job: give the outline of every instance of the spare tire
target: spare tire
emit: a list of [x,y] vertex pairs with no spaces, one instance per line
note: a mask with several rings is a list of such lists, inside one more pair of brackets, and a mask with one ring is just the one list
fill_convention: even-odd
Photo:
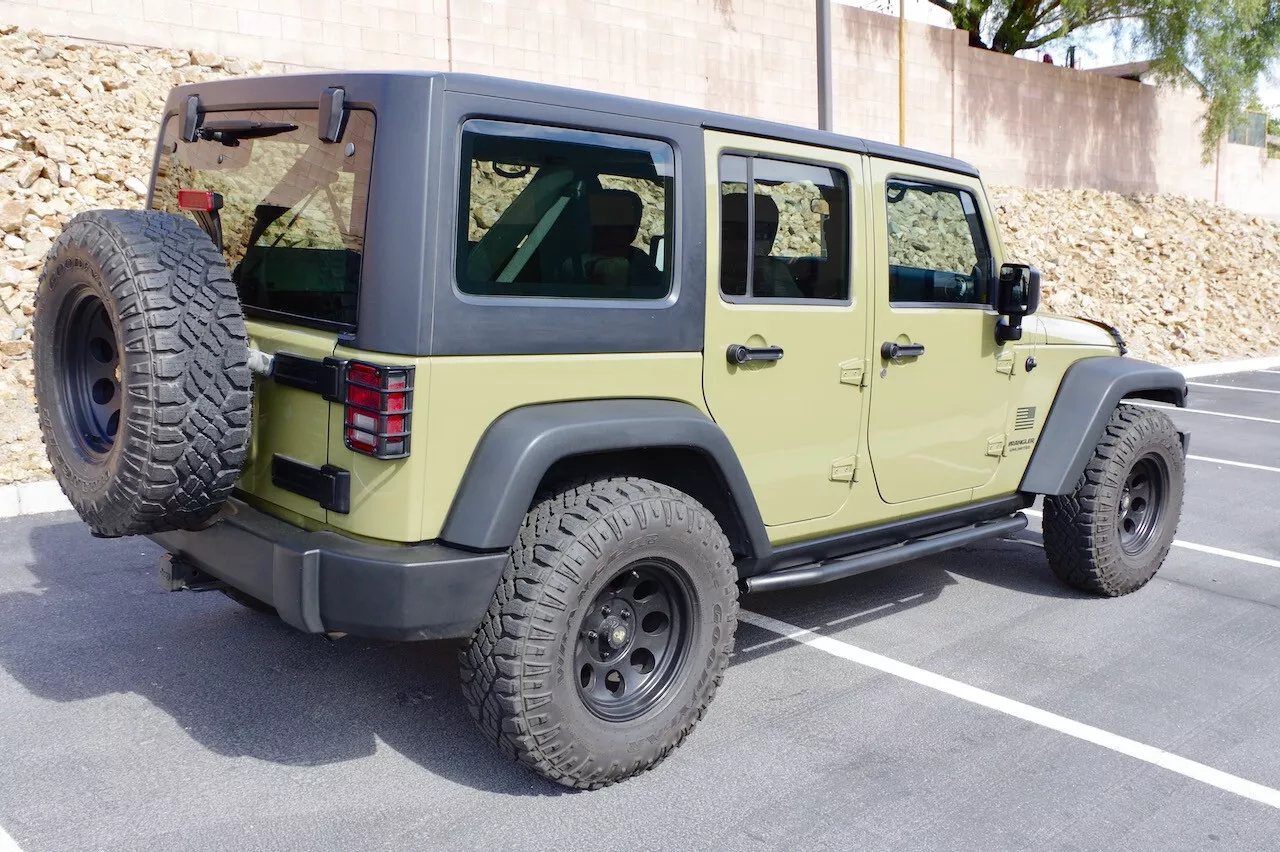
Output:
[[229,497],[246,458],[251,424],[251,375],[248,365],[248,338],[237,295],[224,259],[205,232],[189,219],[156,211],[100,210],[74,217],[51,248],[38,284],[34,325],[35,388],[40,426],[53,472],[70,502],[96,535],[111,537],[200,527],[208,522]]

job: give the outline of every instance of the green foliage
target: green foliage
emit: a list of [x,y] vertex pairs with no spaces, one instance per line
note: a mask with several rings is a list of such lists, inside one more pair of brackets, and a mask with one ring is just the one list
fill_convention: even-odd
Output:
[[1190,84],[1199,89],[1207,104],[1202,135],[1204,159],[1209,160],[1217,143],[1248,104],[1255,100],[1258,82],[1269,66],[1280,58],[1280,0],[953,0],[930,0],[950,12],[957,27],[971,32],[971,42],[1004,53],[1037,48],[1082,28],[1107,21],[1126,21],[1136,26],[1138,48],[1151,57],[1153,71],[1165,81]]

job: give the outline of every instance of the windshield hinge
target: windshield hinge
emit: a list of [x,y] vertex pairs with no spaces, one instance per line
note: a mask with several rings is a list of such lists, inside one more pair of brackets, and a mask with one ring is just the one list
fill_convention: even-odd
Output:
[[1009,350],[999,354],[996,359],[996,369],[998,373],[1013,376],[1016,364],[1016,352]]
[[986,456],[1001,457],[1005,454],[1006,438],[1004,433],[988,438],[986,450]]

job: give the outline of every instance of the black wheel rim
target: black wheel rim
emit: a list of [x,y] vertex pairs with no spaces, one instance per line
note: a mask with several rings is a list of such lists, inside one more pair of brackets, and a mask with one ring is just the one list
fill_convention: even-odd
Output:
[[1168,488],[1168,471],[1162,460],[1152,454],[1138,460],[1127,474],[1121,494],[1117,514],[1117,528],[1122,550],[1131,555],[1141,552],[1149,545],[1159,525]]
[[583,616],[575,649],[575,676],[579,697],[591,712],[607,721],[618,722],[638,718],[663,702],[679,679],[686,661],[692,628],[693,590],[683,572],[664,560],[642,560],[625,567],[604,586]]
[[88,455],[95,458],[105,456],[113,447],[120,424],[122,401],[119,345],[105,306],[99,297],[88,291],[83,291],[71,301],[62,352],[68,411],[71,426]]

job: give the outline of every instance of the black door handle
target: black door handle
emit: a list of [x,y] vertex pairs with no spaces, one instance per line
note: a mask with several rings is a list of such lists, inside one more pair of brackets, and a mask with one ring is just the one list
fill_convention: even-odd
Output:
[[784,356],[784,350],[779,346],[754,348],[739,344],[731,344],[727,350],[726,356],[729,363],[734,364],[743,364],[754,361],[778,361]]
[[912,358],[922,356],[925,352],[925,348],[923,344],[900,344],[892,342],[886,342],[882,344],[881,353],[883,359],[896,361],[902,358]]

